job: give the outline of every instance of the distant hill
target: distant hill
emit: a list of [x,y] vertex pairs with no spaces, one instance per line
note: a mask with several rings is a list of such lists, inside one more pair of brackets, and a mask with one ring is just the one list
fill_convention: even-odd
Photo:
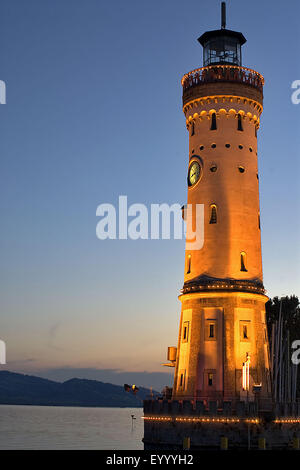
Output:
[[[0,404],[23,405],[69,406],[92,407],[141,407],[143,399],[150,395],[150,390],[143,388],[139,388],[139,392],[135,395],[131,393],[126,392],[122,386],[115,385],[94,380],[79,379],[75,378],[62,383],[57,382],[37,377],[6,371],[0,371]],[[156,396],[158,392],[154,392]]]

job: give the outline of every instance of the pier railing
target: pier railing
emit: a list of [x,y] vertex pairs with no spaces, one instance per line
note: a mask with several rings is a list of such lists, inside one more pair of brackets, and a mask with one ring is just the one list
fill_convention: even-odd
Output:
[[144,401],[144,416],[153,419],[179,417],[201,418],[201,417],[209,419],[211,416],[214,420],[220,418],[237,419],[241,418],[258,419],[259,416],[264,416],[269,415],[270,418],[275,419],[287,418],[292,420],[293,418],[300,422],[300,402],[284,403],[278,403],[270,409],[266,409],[262,403],[254,401],[248,402],[242,401],[233,403],[229,401],[210,401],[206,402],[201,400],[180,400],[150,399]]

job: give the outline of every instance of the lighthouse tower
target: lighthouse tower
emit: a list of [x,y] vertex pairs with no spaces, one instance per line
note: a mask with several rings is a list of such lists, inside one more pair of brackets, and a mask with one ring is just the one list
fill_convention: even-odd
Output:
[[268,299],[264,292],[262,269],[257,139],[263,107],[263,77],[255,71],[242,66],[242,47],[246,40],[242,33],[226,29],[225,2],[222,2],[222,29],[204,33],[198,40],[203,48],[203,67],[189,72],[182,78],[183,96],[183,110],[189,135],[189,157],[187,163],[187,207],[193,210],[184,211],[186,217],[193,217],[193,228],[199,229],[195,217],[197,204],[202,204],[204,208],[204,244],[200,248],[187,241],[185,257],[184,286],[179,297],[182,305],[177,352],[171,363],[175,368],[174,384],[172,395],[172,400],[228,400],[232,403],[243,401],[251,402],[258,397],[262,406],[268,408],[271,401],[271,390],[268,343],[265,313],[265,304]]
[[188,449],[201,450],[266,448],[285,449],[292,441],[295,448],[299,448],[300,403],[273,401],[265,307],[267,299],[263,285],[262,268],[257,141],[263,104],[263,77],[255,71],[242,66],[242,47],[246,40],[243,34],[226,28],[225,2],[222,2],[222,20],[221,29],[204,33],[198,40],[203,48],[204,66],[190,72],[182,77],[183,97],[183,110],[189,135],[189,155],[187,163],[187,203],[183,215],[187,223],[187,237],[185,253],[184,284],[179,298],[182,305],[177,347],[168,347],[168,363],[163,365],[174,367],[174,384],[172,389],[165,387],[162,395],[144,400],[144,449],[149,450],[173,450]]

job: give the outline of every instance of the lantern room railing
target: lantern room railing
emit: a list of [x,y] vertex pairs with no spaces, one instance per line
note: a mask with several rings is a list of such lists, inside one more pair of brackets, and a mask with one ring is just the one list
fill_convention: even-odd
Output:
[[196,69],[184,75],[181,82],[183,87],[183,92],[191,88],[199,85],[203,85],[207,83],[224,82],[240,83],[248,85],[257,89],[261,92],[263,91],[264,77],[254,70],[245,67],[229,65],[216,65],[214,66],[209,66]]

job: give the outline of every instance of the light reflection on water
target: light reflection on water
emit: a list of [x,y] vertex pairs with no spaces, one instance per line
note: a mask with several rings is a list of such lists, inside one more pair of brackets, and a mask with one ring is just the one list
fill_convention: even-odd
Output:
[[[124,450],[143,449],[142,439],[143,435],[143,412],[142,408],[93,408],[59,407],[20,406],[0,405],[0,449],[93,449]],[[132,426],[131,414],[136,417]]]

